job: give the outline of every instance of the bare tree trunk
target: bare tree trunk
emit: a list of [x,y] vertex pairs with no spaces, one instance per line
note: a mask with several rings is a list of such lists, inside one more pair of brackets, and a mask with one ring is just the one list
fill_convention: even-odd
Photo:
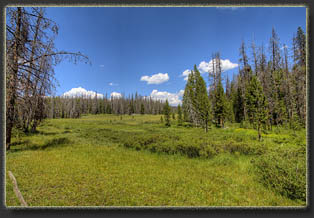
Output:
[[12,129],[14,125],[15,111],[15,104],[17,96],[16,90],[17,86],[18,78],[18,62],[19,56],[20,42],[22,11],[20,7],[17,10],[17,22],[15,34],[15,38],[13,54],[13,63],[12,70],[10,70],[10,76],[11,77],[7,78],[7,83],[9,83],[9,87],[7,87],[8,97],[7,101],[6,122],[6,149],[10,151],[10,147],[11,139]]
[[18,187],[17,182],[12,172],[10,171],[8,171],[9,176],[13,184],[13,189],[22,206],[28,206],[23,197]]

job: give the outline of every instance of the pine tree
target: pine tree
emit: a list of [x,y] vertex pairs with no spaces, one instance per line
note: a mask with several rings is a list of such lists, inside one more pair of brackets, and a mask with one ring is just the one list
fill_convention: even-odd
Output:
[[286,94],[284,91],[285,88],[283,82],[283,71],[280,69],[273,72],[273,78],[274,82],[272,83],[274,84],[273,95],[272,93],[274,103],[273,116],[274,121],[276,125],[286,123],[287,119],[287,113],[285,105],[285,99],[284,99]]
[[170,121],[170,111],[171,109],[169,105],[168,101],[167,99],[164,106],[164,110],[163,110],[165,118],[165,124],[168,128],[169,127],[171,126]]
[[128,111],[129,116],[130,115],[134,113],[134,108],[133,101],[131,101],[129,102]]
[[197,116],[198,121],[202,126],[204,128],[207,133],[208,129],[208,125],[210,118],[210,103],[209,98],[208,96],[205,82],[200,73],[195,64],[194,68],[195,76],[195,92],[193,102],[193,108],[195,109]]
[[143,116],[145,112],[144,104],[142,102],[141,106],[141,110],[140,112]]
[[178,125],[181,126],[182,124],[182,120],[183,122],[182,117],[182,112],[180,104],[178,106],[178,118],[177,116],[178,121]]
[[192,70],[188,77],[183,96],[182,108],[183,108],[184,121],[193,123],[196,122],[195,113],[195,109],[194,111],[192,99],[194,98],[195,82],[195,78],[194,73]]
[[260,83],[255,75],[254,75],[249,82],[246,92],[246,100],[248,117],[250,121],[255,127],[258,131],[258,138],[260,141],[261,137],[261,129],[264,124],[265,127],[268,117],[267,101],[265,95],[264,97],[263,89]]
[[215,97],[214,112],[216,124],[216,126],[224,127],[224,123],[227,112],[226,107],[226,100],[224,91],[221,80],[219,80],[215,92]]
[[236,122],[241,123],[243,120],[244,122],[244,100],[242,96],[242,93],[241,88],[238,84],[238,86],[235,93],[233,97],[233,108],[235,120]]
[[112,113],[112,109],[110,103],[108,103],[106,107],[106,112],[107,114],[111,114]]

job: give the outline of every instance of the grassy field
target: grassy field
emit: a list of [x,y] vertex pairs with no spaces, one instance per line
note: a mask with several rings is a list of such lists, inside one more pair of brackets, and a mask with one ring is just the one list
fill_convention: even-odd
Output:
[[[202,129],[177,126],[175,120],[170,128],[166,128],[160,121],[160,115],[136,115],[132,116],[100,115],[88,115],[78,119],[63,119],[45,120],[38,129],[38,133],[27,135],[18,132],[14,133],[12,150],[6,153],[6,171],[10,170],[16,177],[20,190],[29,206],[306,206],[306,134],[304,129],[296,132],[280,128],[274,128],[272,132],[264,132],[262,142],[257,141],[257,132],[252,129],[245,129],[236,124],[229,124],[223,129],[212,127],[207,134]],[[6,172],[6,206],[20,206],[13,190],[12,184]]]

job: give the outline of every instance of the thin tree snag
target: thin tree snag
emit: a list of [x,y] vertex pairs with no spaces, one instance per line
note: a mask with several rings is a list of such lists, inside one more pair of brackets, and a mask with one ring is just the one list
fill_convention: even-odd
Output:
[[17,182],[12,172],[10,171],[8,171],[9,176],[12,181],[13,185],[13,189],[22,206],[28,206],[23,197],[21,193],[18,188]]

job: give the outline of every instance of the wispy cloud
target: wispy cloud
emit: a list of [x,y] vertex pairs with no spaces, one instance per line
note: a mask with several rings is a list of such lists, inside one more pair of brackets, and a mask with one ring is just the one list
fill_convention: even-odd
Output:
[[151,76],[146,76],[148,75],[142,76],[140,80],[142,81],[146,81],[148,85],[149,84],[160,84],[165,82],[169,80],[169,78],[168,73],[163,74],[161,73],[157,73],[159,74],[155,74]]
[[110,82],[109,85],[110,86],[118,86],[118,84]]

